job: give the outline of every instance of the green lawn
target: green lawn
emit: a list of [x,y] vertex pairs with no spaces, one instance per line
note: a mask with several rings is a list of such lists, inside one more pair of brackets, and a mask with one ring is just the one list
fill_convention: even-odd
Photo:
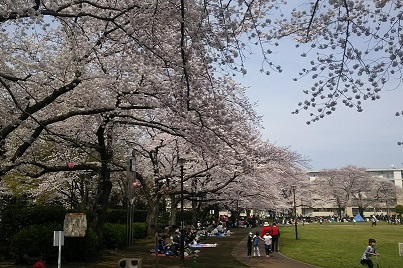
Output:
[[[379,266],[383,268],[394,268],[403,267],[403,257],[399,257],[398,242],[403,243],[403,225],[389,225],[386,223],[378,223],[378,227],[371,227],[371,223],[363,223],[326,223],[322,226],[317,223],[298,225],[298,240],[295,239],[295,226],[279,226],[281,231],[280,250],[283,254],[291,258],[315,265],[320,267],[333,268],[349,267],[350,268],[360,268],[364,267],[359,262],[362,254],[368,244],[368,239],[373,238],[377,240],[377,250],[381,255],[379,258]],[[373,261],[376,267],[376,260],[373,256]]]

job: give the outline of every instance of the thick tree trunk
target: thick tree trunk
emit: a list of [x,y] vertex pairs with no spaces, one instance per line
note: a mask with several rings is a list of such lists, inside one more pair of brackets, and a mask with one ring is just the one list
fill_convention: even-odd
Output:
[[170,221],[169,223],[171,226],[176,225],[177,215],[178,211],[177,206],[178,206],[178,202],[175,195],[170,195],[171,202]]
[[102,245],[103,237],[103,226],[105,222],[106,214],[109,203],[109,199],[111,192],[112,188],[111,177],[111,173],[109,168],[109,164],[113,156],[113,152],[111,148],[112,141],[112,137],[110,132],[106,131],[106,130],[102,124],[97,131],[97,135],[99,146],[99,151],[101,159],[101,168],[99,174],[99,182],[98,189],[92,209],[93,213],[93,221],[94,229],[98,237],[99,245]]
[[[98,187],[98,191],[96,196],[95,203],[92,208],[93,212],[93,220],[94,230],[98,236],[99,241],[102,245],[103,237],[103,226],[105,222],[106,214],[109,202],[109,197],[111,192],[112,186],[112,182],[108,179],[102,178],[100,183]],[[104,176],[109,177],[109,174],[105,174],[100,176],[102,177]]]
[[149,237],[154,236],[157,231],[158,233],[158,225],[159,205],[159,198],[157,198],[149,200],[148,205],[148,213],[147,217],[148,227],[147,234]]
[[192,224],[193,226],[197,226],[197,223],[199,215],[200,207],[199,208],[197,200],[192,200]]

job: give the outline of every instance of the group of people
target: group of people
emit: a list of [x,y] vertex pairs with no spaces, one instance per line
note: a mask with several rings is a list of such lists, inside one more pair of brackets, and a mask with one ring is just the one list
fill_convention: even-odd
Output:
[[[167,243],[166,239],[167,241],[168,236],[164,235],[160,238],[159,238],[157,242],[157,246],[158,254],[164,254],[168,256],[179,256],[179,251],[181,243],[181,233],[179,229],[177,229],[174,234],[170,237],[171,241],[171,243]],[[190,244],[200,243],[200,237],[197,232],[197,230],[191,230],[184,233],[184,245],[185,255],[191,255],[192,251],[189,247]]]
[[270,252],[274,251],[278,252],[279,248],[279,243],[278,245],[280,234],[279,228],[277,226],[274,222],[271,227],[268,222],[264,222],[261,232],[257,231],[254,236],[250,231],[247,240],[247,256],[252,258],[252,249],[253,251],[253,257],[260,257],[260,242],[264,243],[265,253],[266,257],[270,259]]

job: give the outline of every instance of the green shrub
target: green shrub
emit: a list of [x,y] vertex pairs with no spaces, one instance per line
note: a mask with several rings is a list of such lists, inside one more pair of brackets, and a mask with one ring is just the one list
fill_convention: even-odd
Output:
[[[106,218],[106,222],[110,223],[125,224],[126,224],[127,220],[127,210],[123,209],[109,209],[107,213]],[[133,222],[145,222],[147,219],[147,211],[145,210],[134,210],[133,213]]]
[[[11,244],[11,253],[18,263],[24,262],[23,259],[23,255],[31,248],[37,248],[45,257],[48,262],[55,262],[58,258],[58,247],[53,245],[54,231],[62,230],[62,226],[57,224],[53,224],[49,225],[35,225],[24,228],[13,237]],[[62,258],[69,261],[81,261],[86,259],[87,257],[95,255],[97,252],[98,239],[95,233],[92,229],[88,229],[86,237],[64,237],[64,246],[62,246]]]
[[99,253],[98,248],[98,237],[94,230],[89,228],[86,232],[86,237],[65,237],[65,245],[62,250],[63,258],[67,261],[82,261],[97,255]]
[[133,222],[137,222],[142,223],[140,222],[145,222],[147,221],[147,217],[148,211],[144,210],[134,210],[133,215]]
[[105,221],[109,223],[120,224],[125,224],[126,222],[127,215],[127,211],[122,209],[110,209],[109,211],[108,209],[106,216]]
[[106,223],[103,227],[103,244],[105,248],[111,249],[122,248],[126,246],[126,224],[121,224]]
[[133,238],[137,239],[141,239],[146,237],[147,235],[147,230],[148,226],[146,222],[135,222],[132,227],[133,229]]
[[11,248],[11,255],[16,259],[17,263],[21,263],[23,260],[23,255],[31,248],[36,248],[48,259],[53,259],[57,257],[58,251],[57,247],[53,247],[53,232],[56,230],[61,230],[61,225],[54,224],[50,225],[35,225],[26,227],[20,231],[12,237]]
[[63,223],[64,217],[66,210],[61,206],[50,205],[46,206],[40,206],[26,207],[22,208],[14,205],[10,205],[2,211],[2,220],[0,223],[0,244],[9,245],[13,236],[25,227],[35,225],[48,225],[54,223],[60,224]]

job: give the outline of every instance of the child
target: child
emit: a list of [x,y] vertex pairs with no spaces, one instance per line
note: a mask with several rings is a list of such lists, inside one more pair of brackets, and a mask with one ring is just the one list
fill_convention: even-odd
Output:
[[254,257],[260,257],[260,252],[259,245],[260,247],[260,242],[261,238],[263,240],[259,235],[259,234],[258,230],[253,237],[253,247]]
[[270,257],[270,252],[272,240],[272,238],[268,231],[267,230],[264,236],[263,235],[265,250],[267,259],[268,258]]
[[368,245],[363,254],[361,259],[361,263],[362,265],[366,265],[370,268],[373,268],[373,263],[371,259],[372,256],[377,256],[381,255],[377,253],[376,250],[375,246],[376,244],[376,240],[374,239],[369,239]]
[[252,250],[253,238],[253,234],[250,232],[247,238],[247,257],[250,258],[251,256]]

